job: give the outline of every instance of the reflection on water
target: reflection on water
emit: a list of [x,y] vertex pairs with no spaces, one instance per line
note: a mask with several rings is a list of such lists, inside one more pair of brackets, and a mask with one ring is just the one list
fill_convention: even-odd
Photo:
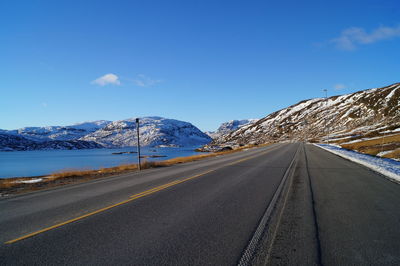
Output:
[[[60,170],[83,169],[97,169],[103,167],[110,167],[122,164],[137,163],[137,154],[132,152],[136,152],[136,147],[126,147],[128,148],[110,149],[71,150],[28,151],[4,152],[0,152],[0,178],[46,175]],[[197,154],[194,150],[197,147],[173,148],[165,147],[161,148],[145,147],[141,151],[141,155],[147,158],[141,160],[155,161],[168,159],[172,158]]]

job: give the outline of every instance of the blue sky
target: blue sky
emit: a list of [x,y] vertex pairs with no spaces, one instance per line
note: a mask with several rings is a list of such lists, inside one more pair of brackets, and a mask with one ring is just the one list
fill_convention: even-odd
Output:
[[0,4],[0,129],[13,129],[26,126],[64,125],[91,120],[117,120],[140,116],[162,116],[191,122],[203,130],[214,130],[223,122],[233,119],[258,118],[302,100],[324,96],[322,89],[328,89],[328,95],[342,94],[375,87],[380,87],[400,81],[400,2],[395,0],[331,1],[198,1],[65,1],[3,0]]

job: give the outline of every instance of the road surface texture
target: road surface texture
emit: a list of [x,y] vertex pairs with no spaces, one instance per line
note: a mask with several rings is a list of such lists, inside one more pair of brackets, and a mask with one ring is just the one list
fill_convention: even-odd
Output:
[[312,145],[292,144],[278,144],[200,161],[106,178],[86,183],[42,191],[0,200],[0,265],[83,265],[92,264],[109,265],[113,264],[136,265],[234,265],[238,264],[285,265],[400,265],[400,186],[371,171]]

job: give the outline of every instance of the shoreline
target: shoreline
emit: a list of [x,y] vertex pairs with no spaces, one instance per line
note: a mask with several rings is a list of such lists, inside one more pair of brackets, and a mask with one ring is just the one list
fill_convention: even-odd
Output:
[[[22,177],[0,178],[0,198],[4,198],[8,196],[57,187],[70,184],[76,184],[107,177],[111,177],[116,175],[129,173],[138,171],[138,164],[123,164],[118,166],[88,170],[83,170],[63,171],[55,172],[49,175]],[[270,145],[268,142],[267,144],[257,145],[249,145],[230,150],[224,151],[205,153],[191,156],[171,158],[171,159],[160,161],[145,161],[141,163],[141,168],[145,169],[165,167],[171,166],[177,164],[191,162],[209,158],[238,152],[252,148]]]
[[[118,147],[120,148],[100,149],[85,149],[73,150],[65,149],[43,150],[16,151],[10,152],[0,152],[0,159],[4,166],[0,172],[0,180],[5,179],[28,178],[41,178],[57,172],[79,170],[92,170],[104,168],[110,168],[126,164],[137,164],[137,152],[134,151],[135,147]],[[141,157],[142,161],[146,160],[153,161],[160,161],[178,157],[198,155],[195,149],[199,146],[194,146],[175,148],[158,148],[147,146],[142,147]]]

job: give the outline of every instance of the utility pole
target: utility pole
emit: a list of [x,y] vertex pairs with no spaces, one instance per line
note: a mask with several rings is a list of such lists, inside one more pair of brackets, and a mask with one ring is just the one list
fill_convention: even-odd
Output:
[[137,146],[138,162],[138,167],[139,171],[141,170],[141,166],[140,151],[140,145],[139,128],[139,118],[136,118],[136,122],[137,136]]
[[[328,145],[328,141],[329,137],[328,139],[329,134],[329,130],[327,124],[327,116],[325,116],[325,130],[327,130],[326,142]],[[324,89],[322,90],[326,93],[325,94],[326,108],[328,105],[327,90],[328,89]]]

